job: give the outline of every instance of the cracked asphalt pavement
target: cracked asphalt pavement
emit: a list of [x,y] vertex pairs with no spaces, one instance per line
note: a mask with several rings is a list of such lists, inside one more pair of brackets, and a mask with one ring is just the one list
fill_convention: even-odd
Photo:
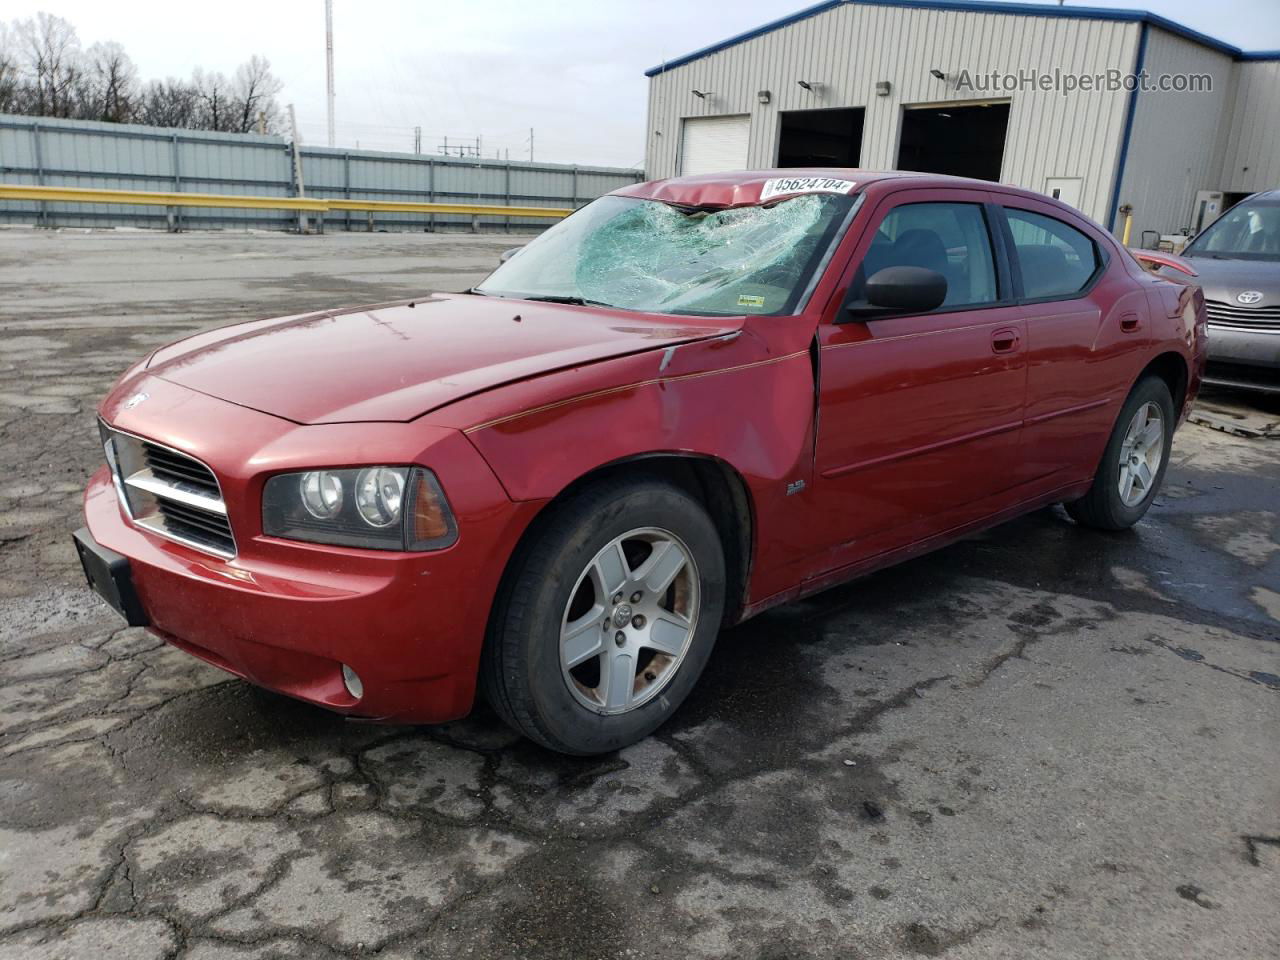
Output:
[[360,725],[252,687],[120,623],[85,587],[71,545],[84,481],[99,462],[93,408],[116,375],[147,348],[222,322],[468,286],[514,241],[500,236],[166,234],[0,230],[0,237],[0,958],[246,959],[276,957],[491,958],[1278,957],[1280,945],[1280,441],[1249,440],[1191,425],[1179,431],[1164,493],[1138,529],[1112,536],[1076,528],[1060,508],[1044,510],[923,558],[773,612],[723,634],[701,684],[678,715],[653,738],[610,757],[575,761],[519,741],[486,712],[439,728]]

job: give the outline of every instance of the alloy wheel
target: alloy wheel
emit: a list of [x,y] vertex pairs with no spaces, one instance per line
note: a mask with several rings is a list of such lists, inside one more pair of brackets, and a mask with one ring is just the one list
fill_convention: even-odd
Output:
[[1147,402],[1138,409],[1127,428],[1120,451],[1119,462],[1118,488],[1121,500],[1125,506],[1132,507],[1141,503],[1151,492],[1162,464],[1165,450],[1165,437],[1164,418],[1159,405],[1153,402]]
[[673,532],[650,527],[632,530],[610,541],[580,573],[565,609],[560,630],[560,664],[566,684],[578,703],[597,713],[615,715],[635,710],[656,696],[676,674],[687,653],[696,628],[700,604],[698,571],[690,549]]

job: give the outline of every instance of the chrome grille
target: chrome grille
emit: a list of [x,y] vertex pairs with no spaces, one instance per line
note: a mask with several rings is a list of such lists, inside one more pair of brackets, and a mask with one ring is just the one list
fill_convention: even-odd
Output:
[[1214,300],[1206,300],[1206,310],[1208,321],[1215,326],[1245,330],[1280,330],[1280,305],[1257,307],[1245,307]]
[[148,441],[142,441],[142,447],[145,459],[154,476],[161,481],[175,484],[192,485],[202,490],[215,499],[220,499],[218,483],[211,471],[201,463],[191,458]]
[[119,497],[126,512],[135,524],[168,539],[225,559],[235,557],[236,545],[217,478],[205,464],[170,447],[102,426],[101,431],[108,460]]

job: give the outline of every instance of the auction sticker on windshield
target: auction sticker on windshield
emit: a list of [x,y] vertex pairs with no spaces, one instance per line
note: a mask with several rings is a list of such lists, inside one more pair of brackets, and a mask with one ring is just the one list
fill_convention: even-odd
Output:
[[766,180],[761,191],[760,199],[761,203],[776,196],[807,193],[828,193],[849,194],[856,185],[855,181],[834,178],[816,177],[794,177],[790,178],[775,178]]

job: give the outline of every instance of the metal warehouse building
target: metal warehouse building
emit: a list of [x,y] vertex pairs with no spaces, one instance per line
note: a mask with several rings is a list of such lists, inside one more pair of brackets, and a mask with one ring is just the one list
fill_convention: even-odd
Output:
[[[1156,15],[1141,11],[938,0],[831,0],[656,67],[645,74],[650,78],[646,170],[649,177],[775,166],[849,166],[951,173],[1016,184],[1060,197],[1118,233],[1125,221],[1120,208],[1132,207],[1131,243],[1154,246],[1156,236],[1197,229],[1234,201],[1260,189],[1280,187],[1280,51],[1246,52]],[[1120,79],[1146,76],[1145,86]]]

